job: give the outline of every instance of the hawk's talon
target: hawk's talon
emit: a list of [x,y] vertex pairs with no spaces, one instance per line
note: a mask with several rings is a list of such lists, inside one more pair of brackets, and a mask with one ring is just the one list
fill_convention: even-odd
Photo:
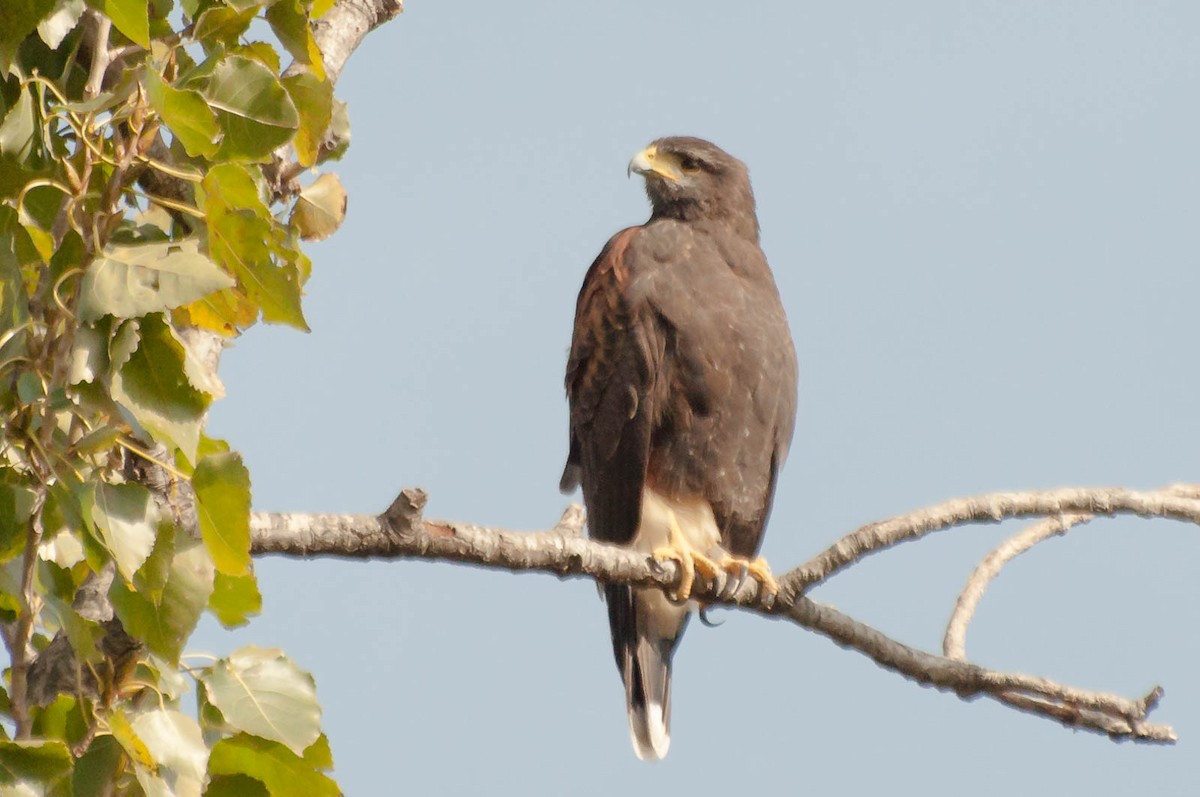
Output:
[[730,575],[732,583],[737,585],[727,590],[727,596],[732,597],[739,589],[747,576],[751,577],[758,586],[758,594],[760,598],[770,595],[777,595],[779,591],[778,584],[775,580],[765,559],[761,557],[752,560],[742,557],[726,556],[720,563],[721,569]]
[[673,596],[667,595],[674,603],[685,603],[691,597],[697,574],[710,580],[715,579],[722,569],[721,565],[694,547],[681,530],[672,512],[668,522],[668,544],[654,549],[651,555],[656,559],[676,561],[680,570],[680,582]]
[[[666,560],[673,561],[677,564],[679,571],[679,583],[674,595],[667,593],[667,597],[673,602],[678,603],[686,602],[691,593],[694,581],[694,561],[690,551],[667,545],[654,550],[651,555],[657,560]],[[658,565],[661,569],[661,561]]]
[[773,576],[766,560],[762,556],[748,563],[747,571],[759,584],[759,594],[761,598],[767,595],[776,596],[779,592],[779,585]]

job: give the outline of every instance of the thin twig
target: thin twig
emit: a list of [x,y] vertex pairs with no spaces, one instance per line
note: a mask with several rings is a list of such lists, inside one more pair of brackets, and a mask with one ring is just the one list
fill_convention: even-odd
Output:
[[1053,536],[1063,534],[1072,527],[1090,522],[1095,516],[1087,514],[1068,514],[1042,520],[1006,540],[984,558],[972,573],[957,599],[955,608],[947,624],[943,642],[943,652],[946,657],[962,661],[966,661],[965,644],[966,632],[979,602],[990,583],[1006,564],[1038,543]]

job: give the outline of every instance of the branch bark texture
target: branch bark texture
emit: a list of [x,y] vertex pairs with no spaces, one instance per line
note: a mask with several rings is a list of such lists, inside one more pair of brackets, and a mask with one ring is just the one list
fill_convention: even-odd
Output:
[[[778,594],[761,593],[752,579],[738,583],[722,573],[710,580],[698,575],[692,597],[703,604],[734,606],[769,617],[787,620],[826,637],[919,684],[954,693],[967,700],[982,696],[1071,727],[1106,734],[1113,738],[1162,743],[1177,740],[1172,728],[1147,719],[1164,693],[1157,685],[1139,699],[1074,688],[1035,676],[995,671],[967,661],[962,641],[971,615],[988,582],[1009,559],[1047,536],[1062,533],[1092,517],[1131,514],[1149,518],[1168,518],[1200,525],[1200,488],[1188,485],[1147,492],[1118,488],[1081,488],[994,494],[955,500],[859,528],[782,577]],[[572,505],[551,530],[525,533],[479,525],[425,519],[422,512],[426,499],[423,490],[405,489],[382,516],[255,513],[252,518],[252,552],[307,557],[434,559],[515,571],[530,570],[669,589],[678,586],[681,575],[675,562],[659,561],[631,551],[585,539],[583,509]],[[970,612],[960,609],[951,624],[956,630],[944,656],[913,648],[837,610],[808,598],[805,592],[875,552],[951,527],[1033,517],[1045,519],[994,552],[968,584]]]

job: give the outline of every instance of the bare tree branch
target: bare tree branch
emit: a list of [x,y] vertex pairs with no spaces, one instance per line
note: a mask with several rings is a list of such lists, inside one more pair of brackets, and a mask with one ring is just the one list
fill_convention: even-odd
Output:
[[[1035,492],[999,493],[954,501],[862,527],[782,578],[778,595],[760,594],[753,580],[734,584],[724,572],[709,580],[698,576],[692,597],[703,604],[737,606],[765,616],[782,617],[863,654],[881,666],[918,683],[970,699],[982,696],[1071,727],[1144,742],[1174,742],[1174,729],[1147,720],[1163,693],[1157,686],[1139,700],[1066,686],[1043,678],[991,670],[950,655],[941,656],[906,645],[832,608],[809,599],[802,593],[877,551],[950,526],[1041,515],[1054,521],[1034,527],[1061,528],[1078,515],[1133,514],[1182,520],[1200,525],[1200,488],[1190,486],[1161,491],[1137,491],[1118,488],[1075,488]],[[661,562],[623,548],[590,541],[582,536],[583,516],[579,507],[570,507],[553,529],[540,532],[522,533],[478,525],[423,519],[426,495],[418,489],[406,489],[382,516],[255,513],[252,517],[252,550],[256,555],[277,554],[302,557],[393,558],[435,559],[517,571],[532,570],[671,589],[677,586],[681,575],[675,562]]]
[[868,524],[847,535],[808,562],[791,571],[780,580],[781,591],[801,592],[857,562],[864,556],[937,531],[966,523],[996,523],[1015,518],[1053,517],[1071,513],[1084,513],[1096,516],[1135,514],[1146,518],[1162,517],[1200,524],[1200,500],[1181,491],[1196,488],[1180,487],[1167,491],[1140,491],[1121,488],[1064,488],[1055,490],[989,494],[970,498],[957,499],[891,519]]
[[394,18],[403,12],[403,0],[339,0],[313,27],[314,37],[323,55],[324,65],[330,82],[336,83],[346,62],[362,41],[371,31]]
[[111,58],[109,46],[109,38],[111,30],[111,20],[107,16],[95,11],[90,11],[88,17],[90,25],[91,45],[91,62],[89,70],[89,76],[85,84],[85,94],[89,97],[94,97],[100,92],[103,80]]
[[[1092,514],[1077,513],[1060,515],[1042,520],[1003,542],[983,559],[968,579],[957,600],[955,609],[948,622],[943,642],[943,652],[946,657],[966,661],[965,644],[966,632],[976,609],[986,589],[1006,564],[1035,545],[1051,537],[1063,535],[1070,529],[1087,523],[1096,517]],[[1163,489],[1169,495],[1195,499],[1200,497],[1200,490],[1194,485],[1175,485]]]

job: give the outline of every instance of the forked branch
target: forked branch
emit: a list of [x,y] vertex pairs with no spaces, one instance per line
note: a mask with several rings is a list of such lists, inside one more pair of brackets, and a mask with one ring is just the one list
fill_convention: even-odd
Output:
[[[1163,693],[1157,685],[1140,699],[1078,689],[1033,676],[995,671],[966,661],[962,641],[971,611],[959,608],[955,637],[948,628],[946,656],[912,648],[855,619],[807,597],[804,593],[874,552],[954,526],[1027,517],[1047,518],[980,566],[993,576],[1004,563],[1036,542],[1093,516],[1126,514],[1175,519],[1200,525],[1200,486],[1178,486],[1166,490],[1139,491],[1116,488],[1082,488],[994,494],[952,501],[856,529],[820,554],[781,577],[778,595],[760,595],[753,581],[733,584],[724,573],[711,580],[698,577],[692,596],[705,604],[736,606],[762,615],[784,618],[871,658],[879,665],[923,685],[953,692],[966,700],[982,696],[1071,727],[1144,742],[1174,742],[1174,729],[1147,720]],[[252,520],[253,553],[308,557],[437,559],[515,571],[532,570],[668,589],[677,586],[680,574],[674,561],[660,562],[626,549],[591,541],[582,536],[583,512],[573,505],[552,529],[528,534],[478,525],[423,519],[426,495],[418,489],[405,489],[383,516],[255,513]],[[980,576],[967,585],[979,594],[959,601],[974,606],[991,576]]]

